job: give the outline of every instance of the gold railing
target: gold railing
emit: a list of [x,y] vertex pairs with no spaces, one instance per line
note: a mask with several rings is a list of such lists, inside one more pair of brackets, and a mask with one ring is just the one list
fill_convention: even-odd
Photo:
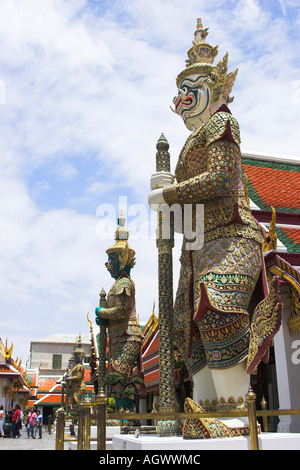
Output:
[[[173,413],[138,413],[130,412],[106,413],[105,395],[103,394],[97,397],[96,403],[93,407],[95,412],[91,412],[91,406],[87,403],[80,403],[78,406],[78,423],[77,450],[90,450],[90,444],[92,440],[97,440],[97,450],[106,450],[106,419],[111,419],[120,420],[120,426],[122,431],[123,422],[130,420],[178,420],[196,418],[228,418],[247,417],[249,424],[250,446],[250,450],[259,450],[257,418],[262,416],[263,422],[263,432],[268,432],[268,416],[296,415],[300,414],[300,409],[267,410],[265,399],[261,404],[262,410],[256,410],[256,394],[250,389],[246,396],[247,411],[229,411],[190,413],[175,412]],[[64,410],[60,409],[57,414],[56,437],[56,450],[64,450],[64,442],[71,441],[75,441],[64,436],[65,420]],[[95,420],[97,428],[97,439],[91,439],[90,434],[91,420]]]

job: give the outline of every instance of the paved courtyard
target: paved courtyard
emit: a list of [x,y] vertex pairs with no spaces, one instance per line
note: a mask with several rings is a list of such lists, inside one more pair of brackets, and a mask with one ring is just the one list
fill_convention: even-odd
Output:
[[[41,440],[38,436],[34,439],[27,439],[27,430],[23,427],[21,431],[21,438],[6,438],[0,439],[0,451],[5,450],[55,450],[55,430],[50,436],[48,430],[43,428],[43,432]],[[68,441],[65,444],[65,450],[68,449]]]

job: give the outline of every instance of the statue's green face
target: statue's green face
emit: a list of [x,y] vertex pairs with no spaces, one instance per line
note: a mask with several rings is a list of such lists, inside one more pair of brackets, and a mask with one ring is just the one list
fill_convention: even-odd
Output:
[[74,352],[73,355],[74,355],[75,363],[77,364],[81,362],[81,357],[78,353]]
[[120,263],[118,253],[112,253],[108,255],[108,261],[105,265],[107,269],[113,278],[116,279],[119,277],[120,271]]
[[207,83],[208,75],[204,75],[192,74],[182,80],[178,91],[178,95],[174,97],[173,102],[175,106],[175,112],[181,116],[186,126],[190,130],[194,130],[197,128],[210,117],[210,109],[211,91]]

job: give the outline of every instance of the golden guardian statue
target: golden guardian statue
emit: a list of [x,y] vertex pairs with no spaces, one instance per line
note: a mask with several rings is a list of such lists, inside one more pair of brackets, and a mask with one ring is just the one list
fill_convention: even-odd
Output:
[[128,245],[128,238],[129,234],[125,227],[125,219],[121,213],[118,222],[119,226],[116,232],[115,239],[115,244],[105,251],[108,255],[107,269],[115,281],[108,294],[106,302],[102,300],[102,306],[96,309],[96,323],[101,327],[106,326],[108,330],[109,344],[109,372],[119,372],[127,381],[131,378],[132,371],[140,357],[140,352],[143,336],[136,316],[135,295],[135,285],[130,276],[130,273],[135,264],[135,251]]
[[78,404],[86,392],[86,386],[84,380],[84,366],[82,362],[85,355],[85,352],[82,346],[81,337],[80,335],[78,341],[73,351],[73,358],[74,365],[66,382],[67,386],[67,400],[68,404]]

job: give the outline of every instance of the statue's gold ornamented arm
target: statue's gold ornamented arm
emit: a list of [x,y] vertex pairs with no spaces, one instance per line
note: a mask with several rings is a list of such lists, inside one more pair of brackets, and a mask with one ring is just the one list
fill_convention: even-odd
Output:
[[84,365],[76,370],[76,375],[72,376],[69,377],[68,380],[70,382],[81,380],[83,380],[84,376]]
[[103,308],[99,310],[98,315],[101,318],[111,320],[121,320],[127,317],[127,313],[129,308],[129,302],[130,298],[125,294],[122,294],[115,297],[115,306],[110,308]]
[[203,203],[217,197],[225,196],[229,193],[232,187],[238,167],[238,160],[240,157],[240,151],[238,145],[232,142],[226,140],[210,143],[207,149],[208,161],[207,171],[201,174],[180,183],[169,186],[164,189],[163,194],[165,201],[170,205],[177,203],[182,204]]

